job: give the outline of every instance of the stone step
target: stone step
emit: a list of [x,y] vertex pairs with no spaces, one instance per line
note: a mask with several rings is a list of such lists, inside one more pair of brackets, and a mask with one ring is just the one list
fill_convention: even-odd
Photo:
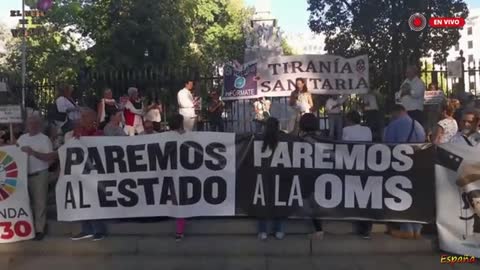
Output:
[[72,241],[66,237],[48,237],[41,241],[29,241],[0,245],[0,256],[19,256],[23,255],[34,256],[104,256],[127,255],[150,256],[300,256],[323,255],[354,255],[397,254],[431,254],[436,251],[436,239],[426,237],[421,240],[398,240],[384,234],[373,234],[371,240],[365,240],[352,235],[344,235],[326,234],[324,240],[312,240],[304,235],[287,235],[285,239],[281,240],[270,238],[266,241],[260,241],[254,236],[188,236],[180,242],[176,242],[173,237],[165,237],[111,236],[102,241],[94,242],[90,240]]
[[[251,235],[257,233],[257,220],[246,218],[204,218],[202,219],[188,219],[186,225],[186,233],[190,235]],[[108,230],[111,235],[172,235],[175,231],[175,220],[171,219],[155,222],[130,222],[108,221]],[[78,222],[65,222],[49,221],[49,234],[59,236],[79,232],[80,227]],[[310,234],[314,229],[311,220],[287,220],[285,226],[285,232],[288,234]],[[348,234],[352,232],[352,223],[347,221],[324,221],[324,231],[337,234]],[[383,224],[374,224],[372,231],[382,233],[386,231],[386,226]]]

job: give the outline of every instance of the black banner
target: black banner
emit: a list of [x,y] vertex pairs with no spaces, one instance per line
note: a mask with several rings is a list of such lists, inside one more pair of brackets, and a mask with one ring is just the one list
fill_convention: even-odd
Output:
[[310,136],[304,140],[288,135],[283,135],[275,151],[262,152],[262,137],[237,136],[236,210],[237,214],[245,214],[250,216],[271,217],[295,216],[300,217],[311,216],[327,218],[389,220],[410,220],[428,222],[434,221],[435,207],[434,165],[433,161],[434,149],[431,145],[404,145],[368,144],[362,143],[352,144],[334,143]]

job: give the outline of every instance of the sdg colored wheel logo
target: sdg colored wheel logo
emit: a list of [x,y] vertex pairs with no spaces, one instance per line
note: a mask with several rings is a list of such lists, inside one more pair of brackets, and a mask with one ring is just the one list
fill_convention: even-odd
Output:
[[11,156],[4,152],[0,151],[0,202],[5,200],[12,196],[16,189],[18,173],[17,165]]
[[414,13],[416,14],[411,15],[408,21],[409,26],[411,30],[416,31],[418,32],[424,30],[427,24],[427,21],[425,17],[425,16],[419,13]]

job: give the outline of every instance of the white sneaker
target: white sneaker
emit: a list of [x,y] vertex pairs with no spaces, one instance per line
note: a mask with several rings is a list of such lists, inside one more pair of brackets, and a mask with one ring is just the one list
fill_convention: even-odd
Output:
[[259,240],[265,241],[265,239],[266,241],[268,237],[267,233],[263,232],[259,233],[258,236]]
[[281,240],[285,237],[285,233],[283,232],[276,232],[275,234],[275,238],[279,240]]

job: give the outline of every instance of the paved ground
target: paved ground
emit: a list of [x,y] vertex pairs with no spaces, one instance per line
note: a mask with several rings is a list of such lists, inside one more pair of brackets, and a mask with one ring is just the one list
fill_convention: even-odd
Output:
[[58,269],[73,270],[145,270],[151,269],[172,270],[185,270],[189,269],[200,270],[284,270],[311,270],[315,269],[330,270],[406,270],[469,269],[480,269],[480,264],[454,265],[440,265],[440,254],[436,255],[416,256],[364,256],[360,257],[340,256],[292,257],[177,257],[108,256],[89,257],[0,257],[0,270],[54,270]]

